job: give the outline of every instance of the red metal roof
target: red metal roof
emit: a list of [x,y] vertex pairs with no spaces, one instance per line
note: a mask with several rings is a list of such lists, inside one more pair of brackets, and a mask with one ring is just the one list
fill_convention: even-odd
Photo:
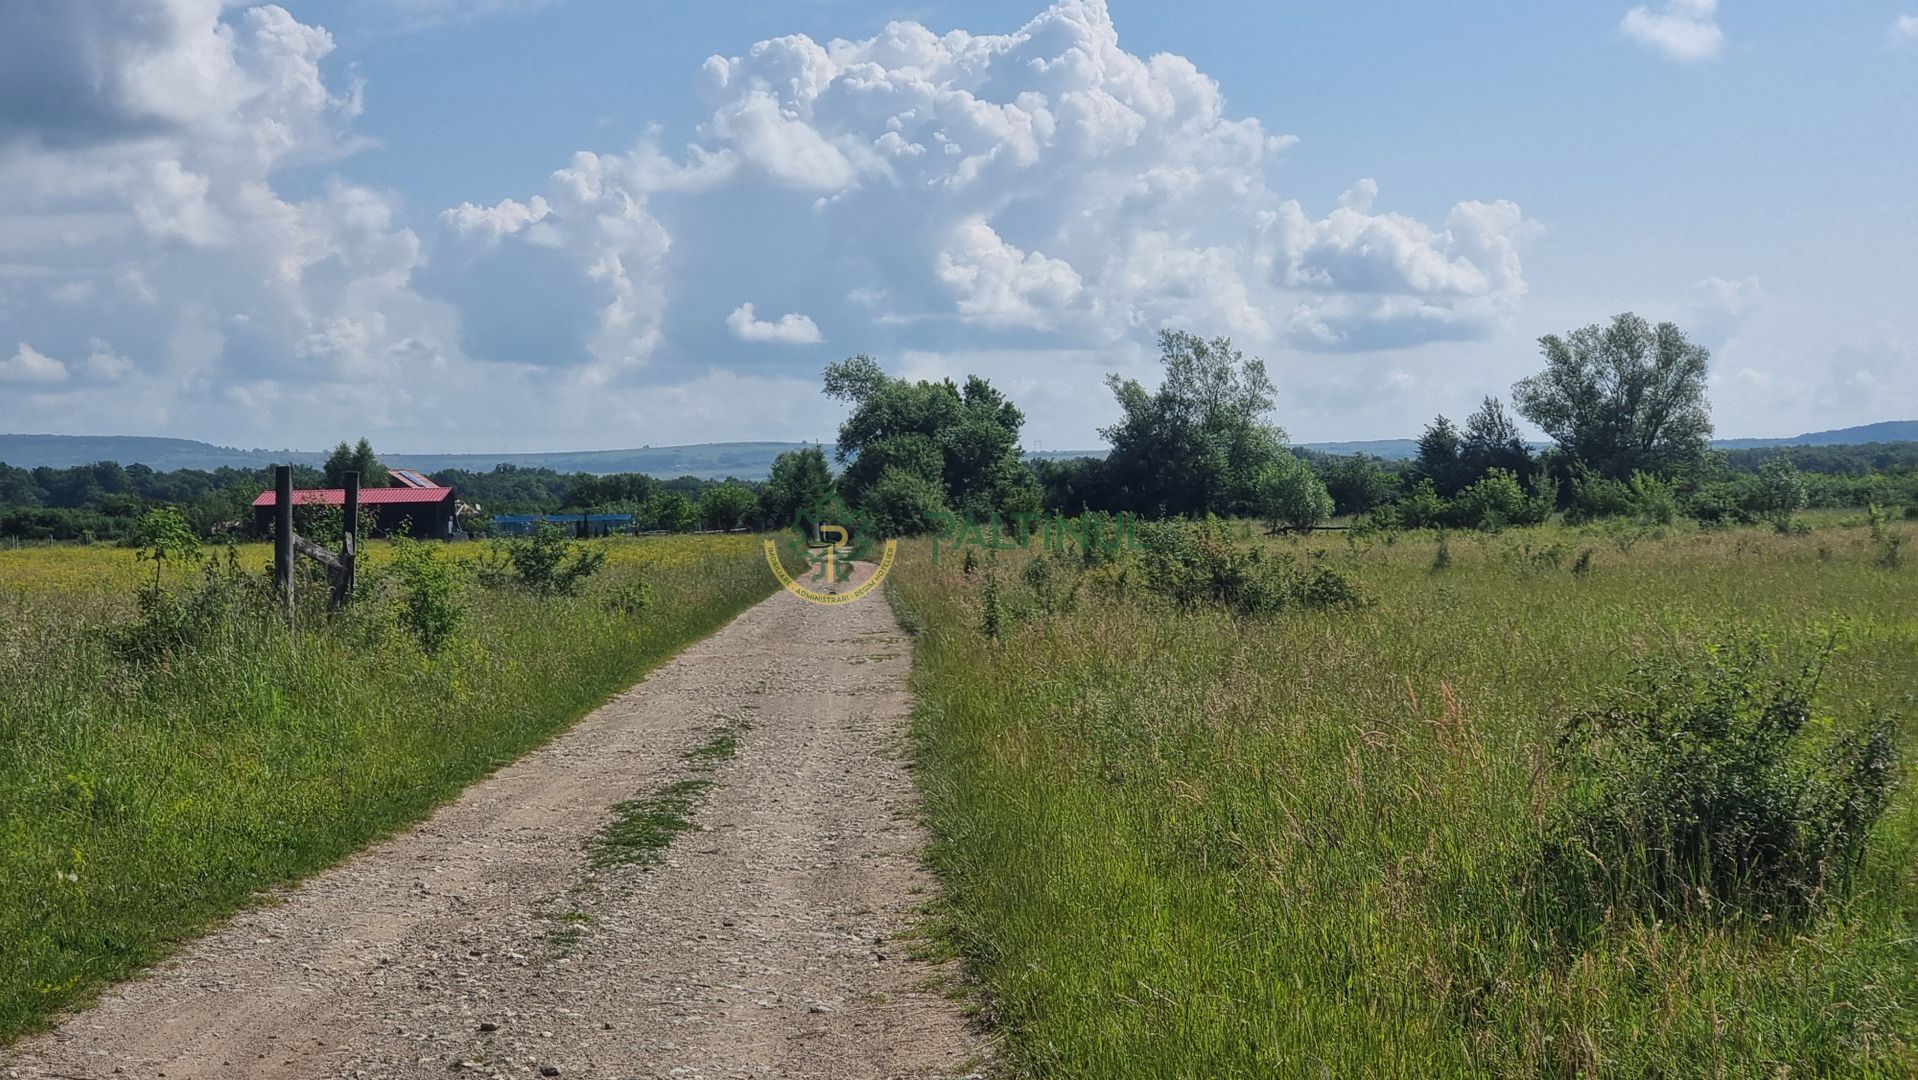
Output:
[[[360,505],[397,504],[431,504],[452,499],[455,491],[451,488],[431,488],[423,489],[398,487],[394,488],[367,488],[360,491]],[[293,493],[294,506],[311,505],[344,506],[345,489],[296,489]],[[277,506],[277,493],[273,490],[265,490],[252,502],[254,507]]]

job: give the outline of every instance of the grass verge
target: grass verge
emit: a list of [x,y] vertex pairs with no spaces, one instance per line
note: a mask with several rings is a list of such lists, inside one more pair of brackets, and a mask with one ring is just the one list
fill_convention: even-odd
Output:
[[[215,639],[154,666],[129,666],[113,654],[110,631],[128,619],[130,552],[61,547],[0,553],[0,1044],[45,1023],[54,1012],[145,966],[270,888],[297,880],[414,821],[471,783],[542,743],[692,641],[709,634],[776,588],[755,537],[612,541],[607,569],[584,596],[552,599],[510,590],[473,590],[459,636],[429,658],[380,611],[365,610],[292,633],[270,619],[225,627]],[[609,609],[606,595],[639,572],[647,575],[654,602],[637,618]]]
[[[1881,566],[1863,529],[1827,528],[1808,535],[1539,529],[1494,536],[1451,534],[1439,568],[1436,536],[1264,541],[1350,572],[1377,603],[1357,610],[1246,618],[1155,603],[1137,577],[1093,580],[1056,611],[1023,593],[1019,554],[998,558],[999,639],[985,635],[984,572],[967,576],[949,550],[936,568],[923,545],[903,551],[890,594],[916,639],[916,752],[935,844],[930,857],[948,892],[937,924],[978,973],[1009,1064],[1032,1077],[1509,1076],[1918,1076],[1918,814],[1912,698],[1918,691],[1918,574]],[[1804,923],[1787,928],[1740,918],[1684,923],[1618,915],[1575,944],[1541,931],[1529,912],[1525,870],[1536,859],[1555,782],[1548,765],[1563,719],[1620,686],[1636,657],[1756,628],[1811,641],[1836,617],[1849,622],[1849,643],[1827,670],[1822,700],[1841,719],[1902,710],[1903,783],[1868,842],[1850,892]]]

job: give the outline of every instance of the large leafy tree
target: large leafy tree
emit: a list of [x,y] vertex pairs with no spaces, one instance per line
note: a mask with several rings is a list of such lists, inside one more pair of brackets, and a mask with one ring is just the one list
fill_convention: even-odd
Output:
[[[837,457],[845,466],[839,483],[842,496],[858,506],[894,471],[902,475],[885,484],[889,497],[910,489],[921,502],[928,492],[942,496],[938,504],[974,515],[1037,510],[1040,492],[1018,442],[1024,414],[984,379],[971,375],[962,387],[950,380],[914,381],[888,376],[872,358],[861,355],[827,367],[824,393],[853,406],[839,431]],[[925,482],[922,486],[909,483],[907,477]]]
[[1519,413],[1545,431],[1574,465],[1621,482],[1638,470],[1668,475],[1687,469],[1704,459],[1712,430],[1706,387],[1709,352],[1690,341],[1674,323],[1652,324],[1628,312],[1615,317],[1609,325],[1596,324],[1539,339],[1547,368],[1515,385],[1512,393]]
[[325,486],[332,488],[344,487],[347,472],[359,472],[361,487],[386,487],[390,481],[387,469],[378,459],[369,440],[362,437],[356,445],[350,446],[344,441],[340,442],[326,459],[323,469]]
[[781,453],[773,461],[767,483],[760,495],[760,515],[767,528],[778,528],[796,524],[800,512],[812,510],[825,502],[833,493],[833,479],[824,452],[816,446]]
[[1164,375],[1157,390],[1148,392],[1139,382],[1113,375],[1107,380],[1124,414],[1120,422],[1100,432],[1111,445],[1105,473],[1117,507],[1151,515],[1252,514],[1263,509],[1260,479],[1283,452],[1284,432],[1265,418],[1272,411],[1274,388],[1260,359],[1248,359],[1224,337],[1207,340],[1188,332],[1167,330],[1159,335]]

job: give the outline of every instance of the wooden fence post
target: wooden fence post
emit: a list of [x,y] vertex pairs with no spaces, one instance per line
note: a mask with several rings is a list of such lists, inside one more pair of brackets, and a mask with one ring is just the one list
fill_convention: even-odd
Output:
[[356,584],[356,567],[358,548],[360,489],[360,475],[356,470],[345,473],[344,518],[341,582],[339,590],[341,603],[352,597]]
[[292,618],[295,608],[294,585],[294,530],[292,470],[291,465],[277,465],[275,469],[276,502],[275,507],[275,583],[280,592],[287,615]]

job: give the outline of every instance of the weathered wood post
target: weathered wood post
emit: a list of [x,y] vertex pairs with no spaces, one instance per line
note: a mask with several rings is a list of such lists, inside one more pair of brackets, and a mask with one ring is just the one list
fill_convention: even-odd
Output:
[[277,465],[275,469],[276,502],[275,507],[275,584],[281,595],[289,619],[294,614],[294,529],[292,469],[290,465]]
[[360,487],[360,474],[356,471],[348,471],[345,475],[343,548],[341,553],[343,564],[340,589],[341,601],[352,598],[356,583],[356,565],[358,544]]

